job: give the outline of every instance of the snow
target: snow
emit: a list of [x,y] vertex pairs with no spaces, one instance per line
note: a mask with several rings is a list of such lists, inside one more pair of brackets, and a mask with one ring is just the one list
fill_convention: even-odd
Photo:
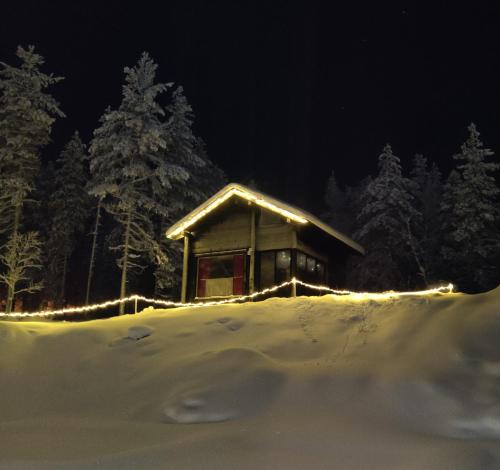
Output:
[[191,469],[399,469],[494,469],[500,467],[500,293],[500,288],[480,295],[449,294],[375,301],[331,296],[288,299],[277,298],[255,303],[169,310],[147,310],[139,314],[81,323],[49,322],[0,322],[0,469],[10,469]]
[[141,325],[136,325],[129,328],[128,331],[127,337],[128,339],[139,340],[146,337],[150,336],[153,332],[153,329],[147,326]]

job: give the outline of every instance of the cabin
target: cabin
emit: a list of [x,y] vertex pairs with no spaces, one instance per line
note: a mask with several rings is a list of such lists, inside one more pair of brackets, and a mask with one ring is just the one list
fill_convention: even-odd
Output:
[[[353,240],[306,212],[262,193],[239,184],[230,183],[167,230],[166,237],[175,240],[183,240],[184,245],[181,302],[187,302],[222,299],[249,294],[289,281],[294,277],[309,284],[318,284],[345,289],[345,263],[351,254],[363,255],[365,250]],[[281,288],[277,295],[290,296],[310,294],[305,286],[293,284]]]

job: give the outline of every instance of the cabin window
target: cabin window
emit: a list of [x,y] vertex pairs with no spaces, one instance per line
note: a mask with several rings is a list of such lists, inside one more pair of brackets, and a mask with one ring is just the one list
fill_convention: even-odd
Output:
[[290,280],[291,276],[291,250],[279,250],[277,251],[265,251],[260,254],[260,288],[266,288]]
[[197,297],[225,297],[235,295],[244,295],[244,287],[245,255],[241,254],[229,255],[206,257],[200,257],[198,260],[198,274]]
[[274,280],[275,274],[275,251],[267,251],[260,254],[260,285],[261,289],[273,286],[275,282]]
[[311,257],[307,257],[307,272],[310,276],[314,275],[314,274],[316,270],[316,261],[315,259]]
[[291,254],[290,250],[281,250],[276,252],[276,283],[280,284],[281,283],[290,280],[291,276]]
[[325,266],[323,263],[319,262],[318,262],[316,264],[316,269],[318,281],[323,283],[324,281],[325,283]]
[[324,262],[320,261],[313,257],[307,255],[300,251],[297,251],[296,256],[296,275],[298,279],[306,282],[313,283],[324,283],[326,280],[326,266]]
[[305,272],[306,268],[306,258],[307,258],[305,254],[301,252],[297,252],[297,270],[302,273]]

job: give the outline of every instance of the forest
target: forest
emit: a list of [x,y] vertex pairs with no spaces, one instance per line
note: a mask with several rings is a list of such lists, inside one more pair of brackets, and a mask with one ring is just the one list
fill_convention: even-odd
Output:
[[[89,142],[83,142],[77,130],[68,142],[61,142],[57,159],[43,160],[43,151],[51,141],[52,126],[66,115],[52,92],[63,78],[52,74],[34,47],[18,47],[16,65],[0,62],[0,309],[10,312],[83,304],[138,293],[178,299],[182,256],[181,245],[164,238],[165,229],[227,183],[225,172],[211,161],[202,137],[195,132],[195,115],[181,84],[158,82],[156,62],[145,52],[135,65],[124,67],[121,102],[117,108],[105,108]],[[415,155],[412,168],[405,168],[389,143],[380,151],[377,173],[363,178],[354,186],[345,187],[336,180],[333,155],[332,172],[326,188],[321,218],[365,246],[365,257],[353,257],[348,266],[349,285],[358,290],[412,290],[452,281],[463,293],[491,290],[500,282],[500,190],[494,152],[483,143],[478,128],[471,122],[466,139],[450,157],[454,168],[445,176],[434,162],[422,155]],[[258,174],[252,184],[259,185]]]

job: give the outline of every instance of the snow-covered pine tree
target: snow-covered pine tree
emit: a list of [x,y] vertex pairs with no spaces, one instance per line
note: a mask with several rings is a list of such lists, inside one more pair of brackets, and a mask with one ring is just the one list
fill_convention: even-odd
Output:
[[411,227],[413,235],[413,248],[418,263],[421,263],[420,274],[425,284],[437,280],[440,267],[440,257],[441,235],[439,217],[439,208],[442,192],[441,174],[438,168],[434,163],[430,165],[424,155],[416,154],[414,160],[414,166],[411,173],[411,178],[414,184],[412,188],[413,203],[417,212],[421,216],[414,218]]
[[452,169],[444,183],[443,188],[443,192],[441,202],[439,208],[439,219],[441,234],[441,242],[440,255],[443,260],[443,268],[441,271],[442,277],[451,280],[456,284],[464,285],[464,280],[460,278],[464,274],[461,266],[461,262],[456,255],[456,245],[453,241],[451,235],[453,231],[452,220],[452,209],[458,200],[461,183],[461,177],[459,173],[456,169]]
[[[63,78],[43,73],[40,69],[44,62],[43,57],[34,51],[34,46],[26,48],[18,47],[16,54],[22,63],[17,67],[1,62],[0,79],[0,234],[4,234],[4,243],[1,249],[5,272],[2,278],[7,285],[7,313],[11,310],[16,289],[14,279],[24,279],[30,270],[20,259],[16,261],[15,256],[20,256],[25,260],[29,260],[30,265],[37,266],[40,260],[36,259],[40,252],[39,241],[35,232],[21,235],[23,207],[34,186],[35,179],[39,169],[39,152],[49,141],[52,126],[56,118],[64,116],[57,102],[46,90]],[[32,284],[29,293],[37,289],[39,284]]]
[[358,217],[359,228],[354,235],[367,250],[367,254],[362,258],[357,266],[360,283],[359,287],[370,289],[385,289],[406,287],[406,280],[405,271],[408,264],[409,233],[408,228],[411,222],[418,214],[412,204],[411,181],[403,176],[399,158],[393,154],[391,146],[387,144],[378,160],[379,173],[367,186],[361,197],[362,209]]
[[173,185],[168,191],[171,215],[176,217],[181,213],[185,212],[205,198],[210,174],[203,174],[206,169],[206,162],[198,152],[200,148],[198,140],[193,131],[194,115],[192,108],[186,97],[182,86],[177,86],[172,93],[171,101],[167,108],[168,119],[166,127],[169,138],[169,144],[167,153],[168,159],[172,164],[180,165],[188,174],[188,178]]
[[482,290],[494,287],[498,281],[498,266],[494,266],[493,260],[498,258],[500,247],[500,212],[499,203],[500,189],[496,183],[494,174],[500,167],[499,163],[488,162],[487,158],[495,154],[490,149],[485,148],[475,125],[471,123],[468,128],[469,134],[468,138],[454,158],[457,162],[456,173],[452,173],[446,184],[445,193],[441,207],[446,235],[446,240],[442,253],[451,264],[459,268],[458,277],[459,287],[466,290]]
[[[154,218],[168,218],[171,210],[177,208],[175,202],[160,197],[168,190],[190,178],[186,169],[165,156],[169,137],[162,119],[165,113],[156,99],[166,90],[169,84],[155,83],[157,66],[147,53],[144,53],[135,67],[126,67],[122,102],[117,110],[107,110],[101,119],[101,126],[95,130],[90,149],[90,169],[95,183],[90,186],[90,194],[102,199],[103,206],[114,218],[121,230],[120,237],[122,241],[110,248],[120,254],[117,261],[121,271],[120,298],[125,298],[128,278],[131,271],[141,270],[147,262],[166,263],[166,259],[160,249],[154,229]],[[120,313],[124,313],[124,304],[120,305]]]
[[49,210],[52,215],[51,228],[46,248],[47,266],[45,285],[52,297],[59,306],[64,302],[66,281],[69,260],[80,235],[84,229],[86,220],[89,212],[90,198],[85,189],[87,181],[86,160],[86,149],[78,133],[76,131],[64,148],[56,162],[56,166],[54,178],[55,189],[49,200]]
[[[198,166],[193,169],[191,179],[202,188],[203,198],[207,198],[214,194],[227,184],[227,177],[222,169],[217,166],[209,157],[206,148],[206,144],[202,138],[197,136],[195,150],[197,156],[203,160],[205,166]],[[251,183],[255,186],[255,182]]]
[[175,295],[179,289],[182,267],[182,248],[179,243],[166,239],[164,235],[166,228],[221,188],[226,182],[225,175],[208,157],[203,140],[195,135],[193,130],[194,122],[194,114],[192,108],[184,94],[183,87],[178,85],[173,92],[171,102],[167,108],[168,117],[167,130],[169,137],[169,146],[167,152],[168,160],[174,164],[182,166],[190,176],[186,181],[178,181],[173,186],[168,188],[159,196],[169,202],[169,215],[161,219],[160,228],[160,241],[162,250],[170,262],[158,264],[155,271],[155,291],[157,295]]

